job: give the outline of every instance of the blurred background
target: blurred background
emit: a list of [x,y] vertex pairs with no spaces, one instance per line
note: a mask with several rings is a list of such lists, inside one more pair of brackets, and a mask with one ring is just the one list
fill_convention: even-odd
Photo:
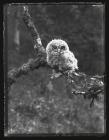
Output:
[[[51,70],[44,68],[40,68],[30,73],[26,76],[23,76],[17,80],[17,81],[11,88],[9,94],[8,117],[9,133],[65,133],[76,134],[85,133],[100,133],[104,132],[104,105],[103,98],[100,102],[96,102],[93,108],[89,108],[90,100],[85,100],[80,96],[75,96],[70,93],[70,89],[67,84],[64,78],[60,78],[51,82],[50,79]],[[48,42],[55,38],[60,38],[64,40],[68,43],[70,50],[74,52],[76,58],[78,59],[79,71],[84,72],[89,75],[100,75],[104,74],[105,70],[104,37],[104,5],[77,4],[79,5],[69,4],[43,4],[39,4],[29,5],[29,12],[33,19],[35,25],[39,33],[43,44],[45,48]],[[29,58],[33,58],[37,57],[35,53],[31,36],[22,19],[23,13],[23,9],[21,4],[10,4],[4,6],[4,19],[6,27],[5,41],[8,61],[8,71],[13,68],[21,66],[23,63],[27,62]]]

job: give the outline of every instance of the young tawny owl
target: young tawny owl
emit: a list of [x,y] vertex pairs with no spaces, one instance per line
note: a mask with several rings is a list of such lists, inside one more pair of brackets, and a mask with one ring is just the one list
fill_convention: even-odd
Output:
[[[68,45],[64,40],[59,39],[55,39],[51,41],[50,41],[47,46],[46,48],[47,58],[47,62],[50,66],[54,68],[54,67],[59,69],[61,71],[65,72],[65,71],[69,72],[76,71],[74,70],[78,69],[78,62],[73,53],[73,52],[70,51]],[[59,75],[56,75],[56,74],[55,70],[53,74],[54,77],[58,77],[60,74],[58,72]]]

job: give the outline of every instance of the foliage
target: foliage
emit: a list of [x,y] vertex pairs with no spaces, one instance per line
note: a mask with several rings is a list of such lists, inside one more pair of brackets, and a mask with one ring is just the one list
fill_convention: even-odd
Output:
[[66,83],[65,79],[61,78],[55,80],[51,83],[53,87],[53,89],[48,86],[49,84],[50,73],[51,73],[48,69],[44,68],[40,68],[40,69],[30,73],[28,76],[24,76],[20,78],[19,79],[17,83],[13,85],[11,90],[9,94],[9,108],[8,112],[9,126],[8,125],[9,130],[8,133],[11,134],[45,134],[53,134],[51,133],[58,134],[71,134],[71,135],[83,133],[100,133],[104,132],[104,106],[103,95],[101,95],[101,100],[98,102],[97,100],[92,108],[90,108],[90,100],[86,99],[86,100],[80,95],[76,96],[70,92],[70,88],[66,87]]

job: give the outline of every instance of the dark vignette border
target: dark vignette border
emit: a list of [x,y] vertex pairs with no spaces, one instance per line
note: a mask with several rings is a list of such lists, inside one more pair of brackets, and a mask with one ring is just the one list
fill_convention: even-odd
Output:
[[[41,135],[37,134],[37,135],[30,134],[26,135],[28,134],[16,135],[17,134],[11,135],[7,135],[8,123],[8,93],[7,95],[8,91],[6,87],[7,87],[7,72],[8,66],[7,59],[7,55],[6,40],[7,36],[6,38],[6,29],[7,31],[6,26],[7,24],[6,17],[7,19],[6,14],[6,5],[7,4],[3,5],[3,21],[2,21],[3,23],[1,24],[5,24],[2,26],[5,26],[5,32],[3,32],[3,54],[3,58],[0,60],[3,60],[3,67],[4,69],[3,70],[4,74],[3,72],[4,77],[1,83],[4,83],[3,88],[4,90],[4,97],[3,97],[5,102],[3,104],[5,108],[1,111],[3,111],[3,114],[5,110],[4,119],[4,124],[5,130],[4,128],[5,136],[12,137],[10,136],[14,137],[19,136],[17,137],[21,136],[25,137],[26,136],[44,136],[42,137],[49,136],[56,136],[58,135],[54,134],[39,134]],[[108,76],[107,72],[107,68],[108,62],[107,64],[108,57],[108,53],[107,55],[108,51],[108,47],[105,47],[105,51],[106,57],[105,55],[106,69],[106,77],[109,77]],[[104,136],[104,134],[76,134],[74,135],[85,136],[92,136],[90,135],[95,136],[93,135],[98,136],[96,135],[100,136]],[[109,109],[108,108],[106,103],[105,109],[105,113],[106,123],[108,124],[109,122],[107,123],[107,120],[108,118],[106,114],[107,113]],[[86,1],[81,3],[78,3],[77,1],[73,4],[95,4],[97,3],[93,3],[92,1],[86,3]],[[97,2],[102,2],[104,3],[106,8],[105,9],[105,15],[107,12],[107,4],[103,2],[105,1],[94,1]],[[71,136],[73,135],[67,134],[68,135],[64,134],[65,135],[62,134],[62,136]],[[107,96],[106,98],[105,96],[105,100],[107,103],[108,99]],[[65,4],[70,4],[72,3],[65,2]],[[22,3],[25,4],[34,4],[32,3]],[[107,78],[105,78],[105,81],[107,84]],[[104,22],[108,22],[107,19],[103,19],[106,21]],[[107,46],[107,45],[106,41],[104,44]],[[107,89],[107,85],[106,83],[106,91]],[[107,129],[107,125],[106,125],[105,129]],[[60,135],[61,137],[61,134],[58,134],[59,137]],[[56,4],[55,2],[52,4]],[[48,3],[46,4],[50,4],[52,3]],[[2,51],[0,51],[1,54],[2,52]],[[41,2],[40,0],[39,4]],[[108,23],[106,24],[109,25]],[[106,28],[105,26],[104,28]],[[107,18],[107,15],[106,16]],[[3,81],[4,79],[4,82]]]

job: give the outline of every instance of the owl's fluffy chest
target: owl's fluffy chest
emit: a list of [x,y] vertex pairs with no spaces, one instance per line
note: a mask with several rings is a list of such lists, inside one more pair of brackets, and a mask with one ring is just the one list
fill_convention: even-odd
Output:
[[53,67],[58,67],[59,69],[60,70],[61,70],[66,67],[65,63],[66,65],[66,60],[64,56],[64,54],[54,54],[52,55],[53,54],[49,55],[48,61],[50,66]]

